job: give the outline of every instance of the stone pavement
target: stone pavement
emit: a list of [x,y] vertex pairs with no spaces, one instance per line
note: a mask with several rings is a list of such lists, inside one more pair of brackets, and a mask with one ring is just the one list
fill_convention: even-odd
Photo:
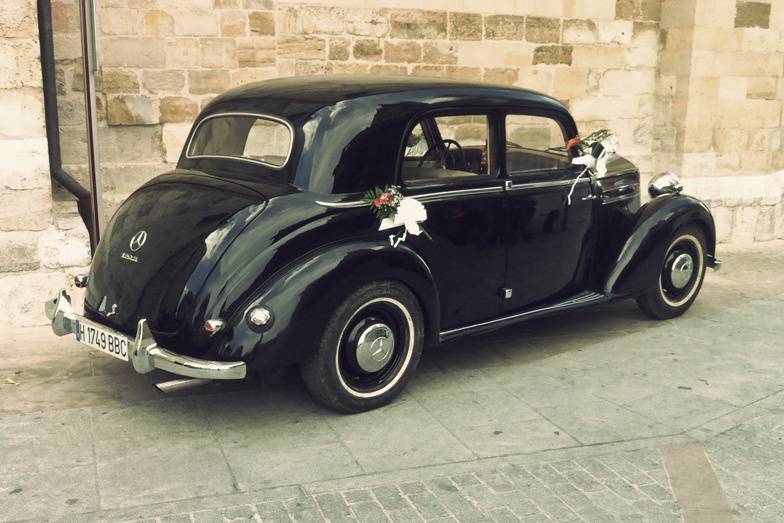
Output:
[[781,521],[784,517],[784,321],[784,242],[722,249],[723,272],[708,274],[701,298],[686,316],[669,322],[646,321],[631,301],[539,320],[428,351],[409,389],[389,407],[354,416],[338,415],[313,404],[293,372],[267,384],[216,384],[166,397],[150,385],[164,375],[135,375],[123,363],[83,350],[70,340],[54,338],[40,328],[13,332],[0,345],[0,384],[0,406],[0,521],[53,519],[67,521],[433,521]]

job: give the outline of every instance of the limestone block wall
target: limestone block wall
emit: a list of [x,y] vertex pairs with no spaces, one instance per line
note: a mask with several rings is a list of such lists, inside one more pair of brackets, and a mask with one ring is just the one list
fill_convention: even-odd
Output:
[[3,3],[3,13],[0,17],[0,129],[0,193],[0,294],[3,298],[6,321],[15,327],[43,323],[43,302],[53,290],[67,286],[69,273],[76,272],[89,263],[89,249],[85,248],[86,232],[77,222],[70,230],[56,228],[53,220],[51,187],[43,111],[36,11],[34,0],[10,0]]
[[[136,186],[175,163],[195,114],[213,97],[231,87],[256,80],[293,75],[328,74],[415,75],[471,79],[526,87],[557,96],[569,105],[585,132],[606,126],[618,131],[625,152],[648,175],[654,171],[654,123],[659,85],[657,70],[661,40],[661,0],[562,0],[513,2],[493,1],[482,3],[443,1],[340,0],[331,4],[279,2],[268,0],[113,0],[100,3],[99,17],[102,75],[99,93],[102,167],[109,210]],[[78,12],[73,0],[54,1],[56,42],[61,87],[64,157],[71,170],[79,173],[84,151],[78,54]]]

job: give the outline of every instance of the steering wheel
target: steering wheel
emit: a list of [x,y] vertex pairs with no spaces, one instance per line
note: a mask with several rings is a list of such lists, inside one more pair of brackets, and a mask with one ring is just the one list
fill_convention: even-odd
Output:
[[443,139],[438,143],[431,145],[421,158],[417,166],[419,169],[423,165],[426,159],[435,151],[440,147],[442,147],[440,150],[440,163],[442,169],[447,169],[447,164],[448,152],[451,145],[455,146],[460,154],[462,163],[465,164],[465,158],[463,148],[456,140],[450,139]]

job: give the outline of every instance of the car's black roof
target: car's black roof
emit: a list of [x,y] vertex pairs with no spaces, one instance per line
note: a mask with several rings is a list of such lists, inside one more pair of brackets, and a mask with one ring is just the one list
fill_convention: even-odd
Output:
[[266,106],[272,101],[276,102],[277,116],[292,117],[301,113],[306,106],[312,110],[359,98],[406,94],[406,101],[430,103],[440,98],[449,98],[455,101],[460,98],[486,98],[489,103],[495,102],[499,105],[507,103],[529,104],[551,109],[558,112],[567,112],[566,107],[559,101],[542,93],[522,88],[472,81],[404,76],[305,76],[274,79],[251,83],[229,90],[216,98],[209,106],[220,111],[238,104],[250,110],[250,106]]

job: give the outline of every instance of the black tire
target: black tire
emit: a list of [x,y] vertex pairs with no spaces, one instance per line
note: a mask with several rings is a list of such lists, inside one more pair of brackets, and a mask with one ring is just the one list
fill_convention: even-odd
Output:
[[373,409],[387,404],[399,394],[415,371],[422,353],[424,338],[424,325],[423,316],[418,300],[406,286],[394,281],[382,281],[365,285],[354,292],[339,305],[327,323],[315,353],[299,365],[302,377],[313,397],[326,406],[339,412],[352,413]]
[[[703,282],[706,268],[707,253],[705,236],[699,227],[691,224],[678,229],[671,239],[660,264],[660,270],[645,293],[637,298],[637,304],[643,312],[654,319],[663,320],[677,317],[686,312],[697,298]],[[691,262],[691,269],[686,279],[685,266]]]

